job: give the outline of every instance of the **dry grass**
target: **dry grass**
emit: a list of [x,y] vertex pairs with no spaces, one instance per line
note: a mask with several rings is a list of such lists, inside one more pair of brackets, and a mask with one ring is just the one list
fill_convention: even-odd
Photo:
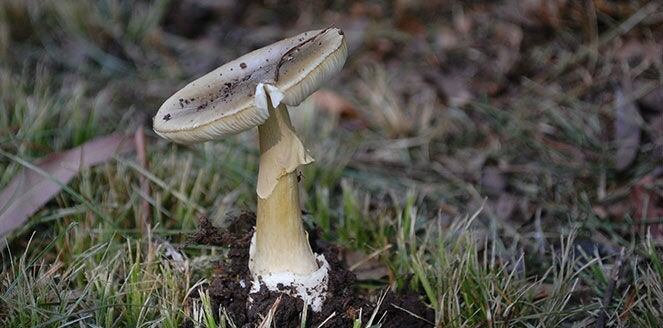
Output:
[[[436,325],[448,327],[507,326],[532,327],[585,326],[603,320],[611,327],[657,327],[663,319],[663,263],[659,217],[642,207],[660,208],[663,191],[659,176],[661,160],[652,112],[639,109],[641,137],[633,161],[618,170],[620,141],[613,138],[618,90],[640,109],[648,92],[661,87],[661,57],[646,57],[661,47],[661,5],[625,1],[622,7],[598,0],[589,10],[563,1],[551,1],[544,14],[526,6],[516,11],[510,0],[497,4],[465,4],[449,0],[432,9],[416,1],[402,7],[386,3],[356,4],[347,9],[294,2],[280,9],[270,4],[249,4],[254,10],[231,28],[232,10],[213,8],[215,20],[198,19],[206,30],[196,38],[183,36],[183,23],[171,17],[168,2],[104,0],[93,2],[7,0],[0,4],[0,149],[13,157],[0,156],[0,190],[23,166],[15,158],[30,161],[80,144],[97,136],[116,131],[133,133],[138,126],[146,126],[162,100],[192,78],[248,50],[297,31],[331,23],[345,28],[352,51],[344,72],[327,87],[347,102],[342,112],[332,110],[332,104],[309,101],[293,111],[294,123],[317,162],[302,169],[307,223],[321,227],[325,237],[352,251],[373,252],[391,274],[360,282],[362,288],[378,302],[381,288],[415,290],[436,313]],[[223,309],[212,309],[208,299],[190,297],[211,274],[210,260],[223,255],[223,249],[186,246],[181,253],[176,251],[202,214],[221,222],[226,216],[254,209],[257,156],[255,133],[245,133],[222,142],[186,147],[166,143],[147,129],[146,168],[133,156],[118,157],[110,163],[84,171],[68,185],[75,194],[61,193],[30,219],[28,225],[8,236],[0,277],[0,325],[10,327],[88,325],[108,327],[179,326],[188,318],[210,328],[235,326]],[[136,223],[146,200],[150,205],[151,231],[143,233]],[[148,195],[141,187],[141,178],[149,182]],[[654,203],[640,202],[637,191]],[[370,313],[355,325],[366,326]],[[298,13],[296,22],[284,12]]]

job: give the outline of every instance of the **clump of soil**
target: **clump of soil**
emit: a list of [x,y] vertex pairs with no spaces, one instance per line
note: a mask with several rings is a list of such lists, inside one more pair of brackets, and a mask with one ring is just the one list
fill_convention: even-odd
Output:
[[[276,327],[299,327],[304,304],[302,300],[283,294],[266,290],[264,286],[258,293],[250,294],[253,301],[249,306],[248,301],[252,278],[248,268],[249,248],[256,217],[248,212],[237,217],[226,229],[217,229],[205,217],[201,220],[198,231],[190,237],[190,243],[230,247],[226,259],[218,264],[208,289],[213,308],[223,307],[238,327],[257,327],[280,296],[281,300],[276,310],[272,323]],[[324,254],[331,267],[328,284],[327,297],[321,312],[316,313],[309,308],[307,312],[307,327],[317,327],[325,321],[324,327],[351,327],[354,320],[358,318],[361,310],[362,322],[366,323],[374,310],[375,302],[370,302],[358,294],[355,287],[356,278],[353,273],[345,269],[339,259],[339,248],[317,238],[317,234],[311,233],[311,245],[314,252]],[[384,299],[374,323],[385,314],[382,327],[432,327],[434,312],[420,301],[417,295],[399,295],[390,292]]]

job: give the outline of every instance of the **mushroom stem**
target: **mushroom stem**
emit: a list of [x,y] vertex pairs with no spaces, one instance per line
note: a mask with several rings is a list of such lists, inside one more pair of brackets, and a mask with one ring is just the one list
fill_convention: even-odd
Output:
[[[257,206],[257,218],[255,240],[255,249],[250,264],[250,269],[254,275],[262,275],[281,272],[289,272],[300,275],[307,275],[317,270],[318,266],[310,246],[302,222],[299,204],[299,190],[296,166],[292,169],[284,169],[283,162],[294,156],[299,157],[305,152],[292,126],[286,106],[281,104],[275,108],[269,103],[269,118],[259,128],[260,151],[261,157],[259,169],[261,173],[271,172],[276,169],[277,179],[273,189],[266,198],[258,197]],[[300,145],[300,151],[294,150],[293,144]]]

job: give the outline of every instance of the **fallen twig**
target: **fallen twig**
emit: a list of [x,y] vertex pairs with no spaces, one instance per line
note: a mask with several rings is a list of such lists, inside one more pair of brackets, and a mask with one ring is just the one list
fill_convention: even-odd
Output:
[[[144,169],[149,171],[146,154],[146,147],[144,130],[142,126],[135,131],[134,138],[138,163]],[[143,198],[136,217],[136,225],[143,234],[150,223],[150,205],[147,199]],[[149,184],[148,180],[144,175],[140,175],[139,178],[141,194],[149,196]]]

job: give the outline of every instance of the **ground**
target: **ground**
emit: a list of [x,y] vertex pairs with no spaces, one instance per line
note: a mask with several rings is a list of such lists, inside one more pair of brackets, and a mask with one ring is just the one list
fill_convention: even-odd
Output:
[[[91,1],[7,0],[0,2],[0,231],[3,237],[0,283],[0,327],[85,325],[118,327],[199,325],[209,327],[236,327],[228,309],[216,307],[209,286],[219,274],[218,263],[228,258],[228,247],[190,242],[204,217],[221,230],[232,219],[256,210],[257,132],[246,132],[223,141],[193,146],[174,145],[152,133],[151,119],[163,101],[189,81],[246,52],[302,31],[337,25],[345,31],[350,56],[342,72],[298,108],[291,108],[293,123],[316,162],[301,168],[302,203],[307,227],[337,249],[340,262],[357,276],[356,292],[370,303],[355,316],[354,327],[387,326],[386,320],[370,311],[378,305],[389,311],[405,311],[381,296],[389,292],[415,298],[435,313],[425,324],[447,327],[541,326],[658,327],[663,320],[663,9],[661,1],[557,0],[307,1],[107,0]],[[79,163],[82,153],[95,157]]]

